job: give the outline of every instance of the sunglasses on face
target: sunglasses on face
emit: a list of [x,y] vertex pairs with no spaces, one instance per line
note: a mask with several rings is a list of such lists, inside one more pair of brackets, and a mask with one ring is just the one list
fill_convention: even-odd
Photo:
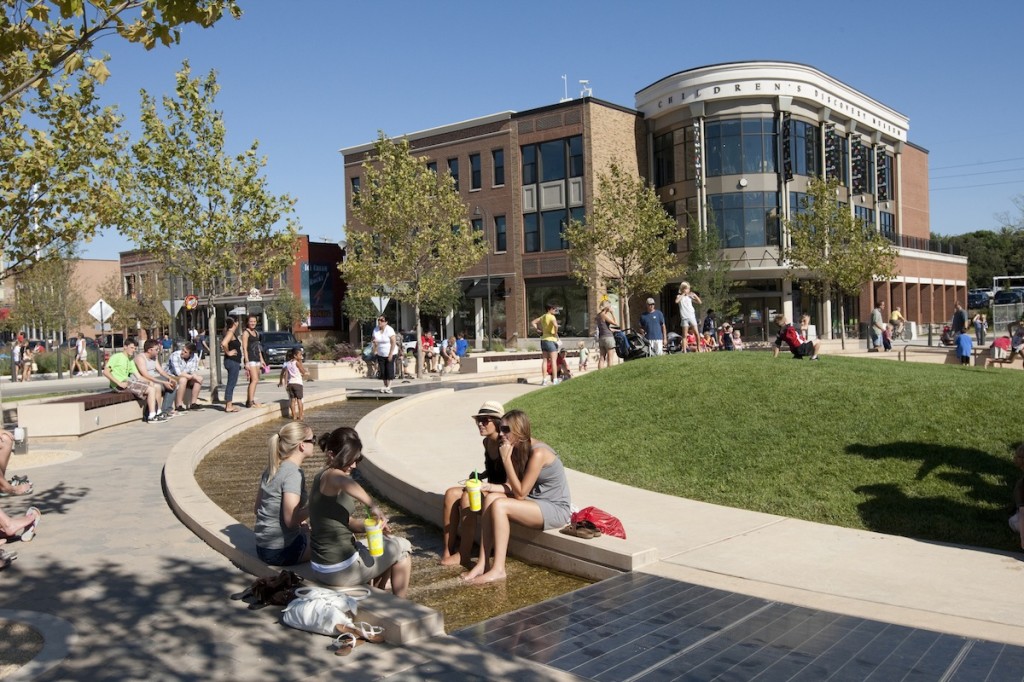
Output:
[[504,434],[510,434],[512,430],[510,426],[506,425],[501,425],[499,428],[500,432]]
[[490,417],[481,417],[477,416],[479,417],[474,417],[475,422],[479,425],[485,425],[491,422],[494,419]]
[[316,443],[316,438],[315,436],[311,436],[311,437],[302,441],[303,443],[314,444]]

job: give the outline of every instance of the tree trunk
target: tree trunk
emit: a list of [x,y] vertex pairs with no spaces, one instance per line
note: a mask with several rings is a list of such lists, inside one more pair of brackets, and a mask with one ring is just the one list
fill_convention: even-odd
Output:
[[422,378],[424,362],[424,350],[422,344],[422,339],[423,335],[421,326],[420,307],[419,300],[417,296],[414,305],[415,326],[416,334],[416,350],[417,360],[416,375],[417,379]]
[[[211,297],[208,303],[208,315],[207,320],[208,342],[210,349],[209,357],[211,374],[211,384],[214,384],[213,376],[216,377],[216,385],[221,385],[222,381],[222,375],[220,357],[220,345],[217,339],[216,316],[216,311]],[[211,387],[211,399],[212,397],[212,385]]]
[[845,313],[845,304],[841,295],[839,304],[840,316],[840,328],[841,348],[845,351],[846,330],[845,327],[846,322]]

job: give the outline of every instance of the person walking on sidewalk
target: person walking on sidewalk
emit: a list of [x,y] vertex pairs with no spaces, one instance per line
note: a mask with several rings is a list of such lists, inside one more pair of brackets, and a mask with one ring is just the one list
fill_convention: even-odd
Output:
[[869,352],[879,352],[883,345],[883,333],[885,330],[885,319],[884,315],[885,305],[885,301],[880,301],[871,312],[869,333],[870,339]]
[[531,321],[532,328],[540,333],[541,339],[542,367],[542,386],[547,385],[550,371],[553,385],[559,383],[556,373],[558,348],[558,335],[559,327],[556,315],[558,308],[554,302],[547,302],[545,314]]

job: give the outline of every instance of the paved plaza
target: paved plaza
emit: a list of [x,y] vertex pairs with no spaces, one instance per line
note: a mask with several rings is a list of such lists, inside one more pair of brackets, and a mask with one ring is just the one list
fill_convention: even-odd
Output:
[[[45,649],[20,675],[48,680],[205,679],[584,679],[607,680],[656,679],[821,679],[822,670],[844,679],[911,677],[918,679],[1024,679],[1024,592],[1018,588],[1024,573],[1021,557],[827,526],[652,494],[574,472],[569,479],[577,506],[598,505],[622,518],[632,545],[655,547],[657,559],[635,571],[459,632],[399,646],[361,646],[347,659],[332,655],[328,639],[279,626],[274,610],[252,610],[227,596],[251,583],[250,577],[187,530],[166,503],[162,472],[172,450],[198,430],[219,420],[276,418],[276,405],[229,416],[217,406],[158,425],[137,423],[106,429],[74,441],[35,447],[68,451],[73,458],[23,471],[14,457],[12,472],[30,474],[37,492],[30,497],[3,499],[4,510],[19,513],[31,503],[45,512],[36,541],[15,548],[21,557],[1,575],[0,620],[25,620],[45,634]],[[421,485],[428,491],[449,486],[450,473],[479,458],[479,439],[465,417],[485,399],[507,400],[536,387],[512,383],[459,388],[458,377],[442,383],[426,381],[396,387],[395,396],[428,391],[383,408],[373,424],[379,451],[374,466],[413,469],[436,478]],[[358,391],[377,384],[356,380],[308,385],[309,398],[344,387]],[[600,538],[601,547],[614,552],[616,538]],[[277,395],[271,387],[260,387],[265,399]],[[409,466],[430,460],[432,467]]]

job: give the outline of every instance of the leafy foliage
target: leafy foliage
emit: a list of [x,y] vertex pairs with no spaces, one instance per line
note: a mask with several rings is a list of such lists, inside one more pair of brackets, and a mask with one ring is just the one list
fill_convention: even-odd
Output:
[[99,290],[100,297],[110,305],[114,312],[108,320],[107,325],[113,332],[118,330],[134,336],[136,329],[145,329],[151,331],[168,328],[170,321],[170,316],[163,304],[160,292],[147,290],[145,281],[139,282],[135,297],[127,297],[123,292],[119,275],[112,275],[101,284]]
[[685,235],[685,231],[667,214],[653,189],[645,184],[643,179],[628,174],[614,161],[606,173],[600,173],[593,206],[584,223],[572,220],[564,232],[572,262],[572,274],[583,286],[590,287],[595,285],[617,289],[627,309],[619,313],[622,319],[632,319],[628,309],[630,296],[659,293],[665,282],[675,277],[681,270],[675,254],[669,252],[670,246]]
[[105,61],[88,57],[96,41],[107,35],[115,34],[128,41],[142,44],[148,51],[158,44],[169,45],[179,42],[180,27],[185,25],[212,26],[227,13],[238,19],[242,12],[234,0],[0,0],[4,12],[0,22],[0,65],[0,104],[10,101],[29,89],[46,87],[50,78],[59,72],[70,75],[83,70],[102,84],[109,74]]
[[73,83],[63,76],[55,83],[41,86],[29,97],[13,99],[0,105],[0,239],[5,257],[1,278],[18,273],[37,259],[39,253],[64,253],[71,247],[90,240],[100,226],[114,224],[117,214],[116,176],[126,144],[126,137],[119,133],[121,118],[113,108],[98,106],[94,79],[84,76]]
[[1024,195],[1019,195],[1013,201],[1019,213],[1015,216],[1005,213],[996,216],[1002,226],[998,231],[980,230],[960,235],[948,236],[932,235],[937,241],[958,247],[960,254],[968,258],[968,285],[972,288],[991,288],[993,277],[1024,274]]
[[16,285],[17,302],[14,311],[14,320],[18,326],[48,330],[58,330],[66,334],[69,328],[78,326],[86,313],[86,303],[75,273],[77,259],[54,253],[25,269],[18,278]]
[[[840,292],[848,296],[858,295],[863,285],[875,279],[888,280],[895,275],[896,248],[871,226],[865,225],[851,214],[848,207],[841,206],[837,199],[838,181],[815,178],[810,181],[802,212],[785,221],[790,240],[789,246],[782,249],[783,256],[789,263],[788,277],[792,279],[810,276],[807,286],[818,291],[822,297],[828,298],[831,292]],[[840,302],[841,328],[845,328],[845,308]]]
[[[469,227],[466,208],[450,174],[439,177],[427,167],[425,158],[413,157],[407,140],[393,141],[381,133],[375,145],[375,151],[363,165],[364,176],[359,194],[353,198],[352,214],[357,223],[345,227],[348,240],[345,260],[340,267],[348,285],[348,297],[366,300],[383,292],[414,307],[417,338],[421,333],[420,312],[448,310],[461,296],[459,276],[485,256],[487,246]],[[420,356],[418,368],[424,364]]]
[[739,302],[732,293],[733,287],[743,283],[733,281],[730,277],[731,265],[724,256],[720,244],[720,238],[713,211],[709,211],[707,229],[702,231],[694,218],[690,222],[690,246],[685,277],[690,283],[692,289],[700,296],[705,310],[716,310],[721,320],[728,319],[737,313],[740,307]]
[[265,312],[269,318],[275,319],[279,324],[283,324],[290,328],[306,321],[309,315],[309,310],[305,303],[289,289],[282,289],[277,292],[276,296],[265,305]]

